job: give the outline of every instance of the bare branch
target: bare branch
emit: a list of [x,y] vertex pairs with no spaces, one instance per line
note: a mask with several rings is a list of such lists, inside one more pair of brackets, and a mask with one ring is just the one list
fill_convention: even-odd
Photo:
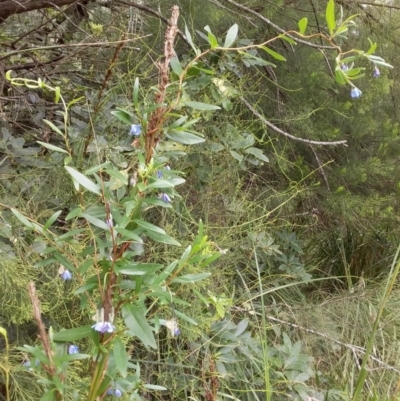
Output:
[[51,0],[53,1],[45,0],[22,0],[18,1],[12,0],[7,0],[2,2],[1,1],[0,14],[0,23],[5,21],[9,16],[16,14],[20,14],[29,11],[42,9],[47,8],[61,7],[62,6],[77,3],[78,0]]
[[256,116],[266,125],[271,128],[276,132],[289,138],[295,141],[306,143],[310,145],[336,146],[339,145],[347,146],[347,141],[345,140],[328,142],[324,141],[317,141],[300,138],[294,136],[282,130],[267,120],[256,110],[254,108],[244,97],[240,97],[240,99],[249,109]]

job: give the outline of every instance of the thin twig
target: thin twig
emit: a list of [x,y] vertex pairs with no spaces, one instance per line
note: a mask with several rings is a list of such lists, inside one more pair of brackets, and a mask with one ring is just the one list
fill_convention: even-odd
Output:
[[295,141],[306,143],[310,145],[336,146],[339,145],[347,146],[347,140],[335,141],[330,142],[324,141],[317,141],[300,138],[294,136],[282,130],[270,122],[255,109],[244,97],[240,97],[240,99],[249,109],[253,114],[259,118],[261,122],[271,128],[276,132]]
[[320,160],[317,153],[316,152],[313,146],[310,145],[310,147],[316,159],[317,163],[319,167],[319,170],[324,179],[326,185],[328,190],[330,190],[329,184],[323,168],[323,165]]

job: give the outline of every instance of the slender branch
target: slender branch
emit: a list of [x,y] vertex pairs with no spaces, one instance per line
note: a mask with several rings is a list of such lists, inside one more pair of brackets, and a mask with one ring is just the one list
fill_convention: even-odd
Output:
[[382,7],[391,9],[395,9],[400,10],[400,8],[399,6],[395,6],[387,4],[377,3],[373,3],[361,1],[361,2],[357,3],[360,5],[369,5],[378,7]]
[[264,16],[257,12],[243,5],[239,4],[232,0],[222,0],[231,4],[244,11],[252,14],[273,28],[277,31],[283,34],[284,34],[297,42],[312,47],[322,49],[328,49],[333,50],[337,48],[333,46],[324,46],[312,43],[298,38],[287,33],[287,31],[281,28],[277,25],[275,24]]
[[347,146],[347,140],[335,141],[330,142],[324,141],[317,141],[300,138],[294,136],[282,130],[267,120],[243,97],[240,97],[240,99],[249,109],[253,114],[259,118],[261,122],[271,128],[276,132],[295,141],[306,143],[310,145],[336,146],[339,145]]
[[326,185],[328,190],[330,190],[329,183],[324,171],[323,166],[323,165],[320,160],[317,153],[316,152],[313,146],[310,145],[310,147],[316,159],[317,163],[319,167],[319,170],[324,179]]

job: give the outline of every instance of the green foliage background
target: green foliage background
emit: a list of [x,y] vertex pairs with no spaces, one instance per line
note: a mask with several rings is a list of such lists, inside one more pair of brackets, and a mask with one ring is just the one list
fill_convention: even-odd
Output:
[[[183,289],[177,295],[191,305],[179,309],[196,320],[197,326],[182,322],[180,339],[158,336],[159,350],[152,352],[133,341],[134,361],[141,364],[144,382],[167,387],[167,392],[142,391],[143,398],[169,400],[287,399],[351,400],[363,353],[377,310],[383,286],[398,244],[400,169],[397,156],[400,152],[398,119],[400,90],[398,69],[381,69],[379,80],[372,77],[372,66],[365,64],[366,76],[357,83],[363,94],[360,99],[350,99],[348,86],[339,86],[333,78],[333,54],[299,44],[295,46],[281,40],[272,47],[286,58],[286,63],[262,57],[278,66],[244,66],[233,53],[214,54],[206,61],[219,72],[212,84],[198,79],[198,86],[190,95],[197,101],[216,104],[230,98],[220,113],[205,115],[199,129],[208,141],[193,147],[161,143],[161,150],[186,150],[185,164],[176,167],[184,171],[188,182],[179,190],[183,200],[174,200],[172,213],[150,212],[148,217],[187,246],[201,218],[207,235],[226,254],[212,265],[212,279]],[[11,206],[42,223],[57,210],[63,210],[56,229],[65,230],[65,215],[79,203],[59,155],[44,151],[35,141],[48,141],[59,147],[59,140],[50,133],[41,119],[56,120],[60,118],[46,93],[5,87],[5,97],[22,96],[17,102],[4,102],[1,109],[0,160],[0,306],[0,326],[6,327],[12,350],[12,397],[16,400],[37,400],[40,392],[34,374],[21,367],[24,357],[16,347],[38,342],[26,285],[33,279],[37,284],[46,324],[54,328],[73,327],[90,318],[81,315],[77,299],[71,294],[81,284],[60,282],[57,266],[35,269],[42,243],[25,230],[10,211]],[[135,40],[124,45],[100,100],[96,100],[114,52],[113,47],[88,47],[55,66],[17,72],[22,77],[46,76],[60,86],[68,101],[86,96],[72,108],[70,143],[82,150],[88,135],[94,138],[80,162],[83,168],[109,159],[122,169],[127,167],[126,160],[131,148],[125,127],[109,116],[115,105],[123,107],[131,102],[133,82],[138,76],[143,89],[157,85],[157,61],[161,58],[165,24],[153,16],[119,4],[116,11],[88,3],[90,18],[71,17],[77,28],[65,21],[65,40],[72,44],[85,40],[107,42],[119,40],[123,32]],[[398,324],[399,290],[396,285],[379,326],[364,392],[364,400],[398,400],[399,351]],[[180,0],[182,32],[186,23],[197,43],[206,48],[205,40],[195,33],[208,24],[217,37],[223,38],[231,24],[238,23],[240,38],[260,42],[276,36],[276,31],[254,15],[227,2]],[[400,20],[398,8],[363,6],[358,1],[338,2],[346,16],[358,13],[357,26],[350,30],[344,49],[368,48],[368,38],[379,43],[377,53],[396,67],[398,56],[395,30]],[[265,4],[259,1],[237,1],[286,30],[296,30],[299,18],[308,17],[310,32],[325,32],[325,0],[289,1],[272,0]],[[287,139],[262,124],[237,97],[242,94],[268,121],[297,137],[322,141],[348,140],[347,147],[314,147]],[[32,12],[15,16],[1,25],[0,42],[5,55],[8,44],[20,34],[15,28],[26,25],[26,32],[36,24],[40,14]],[[156,252],[163,263],[177,257],[181,251],[158,245],[144,254],[144,260]],[[168,17],[171,1],[148,1],[145,5]],[[31,60],[23,52],[5,59],[9,68]],[[254,144],[269,158],[264,164],[244,151]],[[189,58],[190,48],[180,39],[175,48],[182,63]],[[0,353],[0,391],[4,385],[5,360]],[[71,383],[88,367],[77,364]],[[87,240],[81,237],[74,246],[84,249]],[[199,292],[207,302],[192,302]],[[33,33],[25,40],[37,47]],[[37,51],[43,61],[49,53]]]

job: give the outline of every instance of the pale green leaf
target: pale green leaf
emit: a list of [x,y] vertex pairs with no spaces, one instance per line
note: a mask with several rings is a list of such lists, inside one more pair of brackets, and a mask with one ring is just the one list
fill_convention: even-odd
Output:
[[84,175],[78,171],[73,168],[68,166],[64,166],[68,173],[72,176],[74,180],[88,190],[98,195],[100,195],[100,191],[97,185],[94,183]]
[[239,25],[235,24],[228,30],[224,45],[225,48],[231,47],[232,45],[235,41],[237,37],[238,33],[238,26]]
[[193,274],[188,274],[183,276],[177,277],[172,280],[172,283],[195,283],[195,282],[203,280],[211,275],[211,273],[209,272],[203,272],[205,273]]
[[205,103],[198,102],[194,101],[187,101],[183,103],[188,107],[199,110],[207,110],[205,111],[214,110],[218,110],[222,109],[218,106]]
[[50,150],[67,154],[69,153],[66,150],[59,147],[55,146],[51,144],[40,141],[37,141],[37,143],[38,143],[44,147]]
[[205,141],[206,140],[196,135],[183,131],[168,131],[167,133],[166,131],[166,136],[173,141],[183,144],[187,145],[191,145],[201,143]]
[[93,330],[89,324],[88,326],[84,326],[76,328],[61,331],[53,334],[53,339],[54,341],[65,342],[71,342],[76,341],[89,336],[92,334]]
[[51,121],[44,119],[43,118],[43,122],[47,124],[53,131],[64,137],[64,135],[60,130],[59,128],[54,125]]
[[116,337],[113,343],[114,347],[113,352],[115,364],[122,377],[125,378],[127,374],[128,357],[127,352],[125,348],[125,346],[119,337]]
[[157,348],[156,342],[151,328],[146,318],[140,308],[131,304],[126,304],[122,306],[122,315],[126,325],[133,336],[137,337],[145,346],[149,346],[155,349]]

